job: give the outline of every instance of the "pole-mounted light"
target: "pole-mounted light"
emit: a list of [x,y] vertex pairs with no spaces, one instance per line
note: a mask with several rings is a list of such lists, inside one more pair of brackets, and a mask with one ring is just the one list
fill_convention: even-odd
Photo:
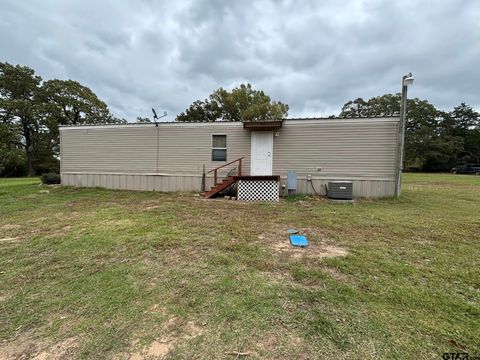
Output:
[[408,86],[413,84],[414,80],[414,79],[411,72],[403,78],[403,85],[408,87]]

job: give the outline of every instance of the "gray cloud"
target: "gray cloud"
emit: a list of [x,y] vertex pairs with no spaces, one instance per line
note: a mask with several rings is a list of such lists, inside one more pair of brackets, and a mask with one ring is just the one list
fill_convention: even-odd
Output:
[[194,100],[206,98],[211,91],[221,86],[227,89],[246,81],[266,91],[272,98],[290,104],[290,116],[322,116],[338,113],[345,102],[356,97],[369,97],[399,90],[401,76],[412,70],[416,79],[409,95],[426,99],[443,109],[449,109],[463,101],[480,109],[478,64],[480,57],[480,4],[476,0],[400,1],[261,1],[240,2],[214,1],[96,1],[86,0],[81,2],[45,0],[41,2],[3,0],[0,22],[0,60],[32,66],[43,78],[72,78],[88,86],[107,103],[116,115],[132,121],[138,116],[150,116],[151,106],[170,112],[167,119],[171,120]]

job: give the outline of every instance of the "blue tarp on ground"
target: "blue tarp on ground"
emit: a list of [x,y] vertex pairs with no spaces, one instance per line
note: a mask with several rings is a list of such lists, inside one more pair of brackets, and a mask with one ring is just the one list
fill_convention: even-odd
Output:
[[293,246],[297,246],[304,247],[308,246],[308,241],[306,237],[302,235],[291,235],[290,237],[290,241]]

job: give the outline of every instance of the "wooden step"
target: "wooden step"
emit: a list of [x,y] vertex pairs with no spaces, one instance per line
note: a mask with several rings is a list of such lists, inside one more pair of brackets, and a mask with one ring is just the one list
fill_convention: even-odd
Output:
[[208,199],[209,198],[217,194],[231,185],[235,182],[236,182],[236,178],[233,176],[229,176],[220,183],[214,186],[208,191],[204,193],[204,197]]

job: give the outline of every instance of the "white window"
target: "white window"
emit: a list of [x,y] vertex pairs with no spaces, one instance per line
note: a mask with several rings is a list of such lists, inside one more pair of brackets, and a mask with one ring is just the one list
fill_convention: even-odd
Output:
[[227,159],[227,135],[212,135],[212,161],[226,161]]

